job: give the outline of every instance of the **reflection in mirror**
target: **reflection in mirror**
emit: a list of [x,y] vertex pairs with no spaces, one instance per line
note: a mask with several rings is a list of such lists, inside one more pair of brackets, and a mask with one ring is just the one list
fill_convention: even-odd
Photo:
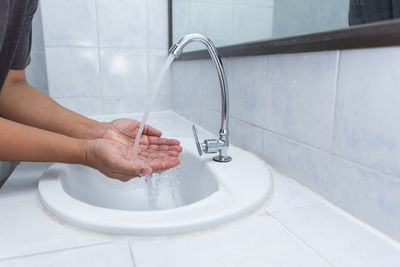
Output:
[[[279,0],[172,0],[173,42],[177,42],[181,37],[188,33],[198,32],[208,36],[218,46],[224,46],[271,39],[281,38],[346,28],[352,26],[396,19],[400,18],[400,0]],[[204,49],[201,45],[190,45],[186,51]]]
[[350,0],[349,17],[349,25],[357,25],[376,22],[400,18],[400,0]]

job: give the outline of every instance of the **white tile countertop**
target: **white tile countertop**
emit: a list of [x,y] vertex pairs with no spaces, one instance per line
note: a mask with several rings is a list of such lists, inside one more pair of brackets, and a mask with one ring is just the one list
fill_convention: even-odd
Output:
[[361,222],[328,203],[324,199],[298,184],[274,171],[274,195],[272,201],[266,208],[227,224],[203,231],[181,235],[153,237],[115,236],[96,233],[83,230],[59,221],[43,210],[37,198],[37,182],[49,164],[21,163],[0,191],[0,267],[19,266],[76,266],[135,266],[139,267],[162,266],[249,266],[280,266],[363,266],[400,266],[400,245]]

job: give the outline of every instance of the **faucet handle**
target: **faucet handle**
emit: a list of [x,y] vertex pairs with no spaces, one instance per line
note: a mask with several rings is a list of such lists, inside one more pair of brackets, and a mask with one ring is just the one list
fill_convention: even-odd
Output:
[[203,154],[203,150],[201,145],[200,142],[198,135],[198,130],[195,124],[192,125],[192,130],[196,145],[198,152],[200,156]]

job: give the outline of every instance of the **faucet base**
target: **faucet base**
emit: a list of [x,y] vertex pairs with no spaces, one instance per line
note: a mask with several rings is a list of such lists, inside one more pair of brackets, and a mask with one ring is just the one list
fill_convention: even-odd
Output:
[[219,162],[229,162],[233,159],[229,156],[226,156],[226,157],[219,155],[214,157],[213,156],[213,160]]

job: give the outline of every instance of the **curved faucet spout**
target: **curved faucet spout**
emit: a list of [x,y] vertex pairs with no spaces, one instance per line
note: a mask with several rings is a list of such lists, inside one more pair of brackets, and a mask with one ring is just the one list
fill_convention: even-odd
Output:
[[[186,35],[179,41],[170,48],[169,52],[177,58],[181,56],[184,47],[190,43],[194,42],[198,42],[202,43],[206,46],[209,53],[215,65],[218,74],[221,91],[221,105],[221,128],[219,134],[220,137],[217,143],[212,140],[208,139],[203,142],[200,147],[206,153],[214,153],[217,151],[219,152],[219,156],[214,157],[214,160],[221,162],[228,162],[232,159],[227,154],[228,149],[229,145],[229,92],[224,69],[221,58],[219,56],[215,46],[210,39],[203,35],[195,33]],[[199,152],[200,155],[200,149]]]

